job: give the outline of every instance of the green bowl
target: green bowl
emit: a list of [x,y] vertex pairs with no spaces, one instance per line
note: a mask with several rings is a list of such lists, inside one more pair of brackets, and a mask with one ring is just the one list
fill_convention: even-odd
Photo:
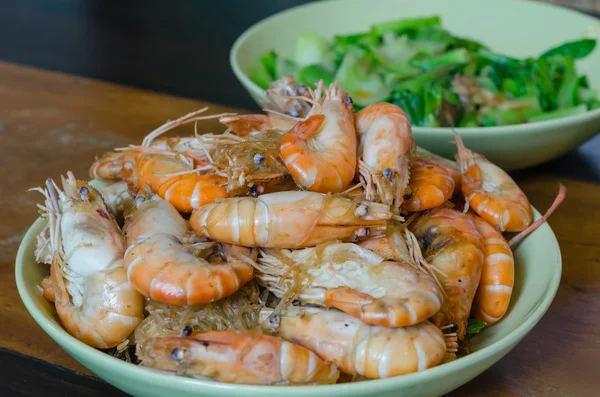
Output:
[[[391,378],[353,383],[319,386],[251,386],[220,383],[209,380],[188,378],[164,373],[141,367],[122,361],[84,344],[68,334],[62,326],[53,306],[42,297],[37,287],[48,273],[48,266],[36,263],[34,253],[37,236],[44,226],[44,220],[38,219],[29,229],[19,248],[16,260],[15,274],[19,293],[26,307],[34,319],[49,336],[80,363],[112,385],[132,395],[142,397],[163,397],[169,395],[180,397],[215,396],[227,397],[253,395],[265,397],[286,397],[387,396],[419,397],[439,396],[449,392],[469,381],[490,367],[516,346],[543,316],[555,296],[561,276],[561,256],[557,240],[548,224],[543,225],[523,242],[515,252],[516,265],[513,297],[507,315],[498,323],[472,339],[474,352],[466,357],[417,373]],[[540,214],[535,212],[536,220]]]
[[[327,37],[366,31],[374,23],[407,17],[440,15],[444,26],[457,35],[474,38],[505,54],[517,57],[537,56],[547,49],[563,42],[580,38],[584,35],[597,39],[600,34],[600,21],[584,14],[552,5],[520,0],[496,0],[492,2],[477,0],[347,0],[317,2],[293,8],[267,18],[251,27],[238,38],[231,49],[230,62],[235,75],[253,98],[260,105],[264,91],[249,78],[259,56],[273,49],[285,57],[292,57],[297,36],[304,31],[313,31]],[[582,114],[548,121],[509,126],[470,128],[457,128],[468,148],[484,155],[505,170],[521,169],[545,162],[565,154],[600,132],[600,108]],[[413,135],[418,145],[446,157],[453,157],[455,152],[452,130],[447,128],[413,127]],[[577,64],[579,72],[587,74],[591,86],[600,89],[600,45],[588,57]]]

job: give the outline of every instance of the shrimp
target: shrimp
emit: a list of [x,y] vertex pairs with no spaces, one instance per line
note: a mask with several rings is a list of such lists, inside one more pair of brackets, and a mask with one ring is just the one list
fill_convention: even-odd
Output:
[[258,132],[275,131],[282,134],[292,129],[300,119],[280,114],[269,112],[269,114],[250,114],[230,116],[224,116],[219,119],[220,123],[231,129],[238,135],[242,137],[247,136],[254,132]]
[[[304,277],[308,278],[308,284],[300,286],[300,293],[294,297],[306,301],[323,303],[343,311],[369,324],[391,327],[399,327],[413,325],[428,319],[440,309],[444,297],[434,278],[418,270],[416,263],[386,261],[375,253],[352,243],[333,243],[297,251],[284,251],[266,250],[257,267],[260,272],[257,276],[268,289],[278,297],[282,296]],[[288,264],[290,261],[295,264],[292,269]]]
[[124,181],[117,181],[98,189],[104,201],[110,212],[118,221],[122,219],[124,212],[132,205],[134,200],[129,191],[129,185]]
[[403,197],[409,181],[410,162],[415,150],[416,145],[413,139],[411,126],[408,118],[401,108],[393,104],[380,102],[369,106],[356,113],[356,129],[359,140],[359,156],[361,161],[359,167],[359,173],[366,187],[366,199],[373,201],[378,198],[382,203],[399,207],[403,201]]
[[411,175],[409,183],[409,188],[411,192],[410,197],[406,201],[402,203],[402,209],[406,211],[413,212],[428,210],[439,206],[450,199],[455,189],[455,183],[451,175],[446,168],[435,163],[434,161],[417,158],[411,163]]
[[183,242],[194,242],[193,235],[185,221],[173,205],[155,195],[148,199],[140,194],[136,199],[136,208],[127,215],[124,230],[127,236],[128,247],[125,253],[124,266],[131,284],[143,295],[162,302],[178,305],[191,305],[211,302],[230,295],[235,292],[253,277],[253,267],[241,259],[236,259],[242,255],[251,256],[251,252],[247,252],[241,247],[224,247],[224,254],[228,261],[224,263],[210,263],[194,255],[193,246],[184,245]]
[[533,216],[531,206],[526,196],[510,176],[503,170],[480,155],[471,151],[465,147],[460,136],[455,133],[456,143],[458,147],[457,160],[458,167],[462,177],[462,191],[470,206],[478,215],[501,231],[514,232],[522,231],[531,224]]
[[357,163],[357,141],[354,123],[354,113],[351,98],[339,87],[334,82],[323,95],[321,80],[315,93],[314,104],[307,118],[299,122],[289,131],[283,135],[280,148],[280,155],[293,178],[305,188],[311,191],[325,193],[337,193],[342,192],[348,188],[355,175]]
[[282,134],[271,130],[263,132],[255,133],[242,137],[230,133],[218,134],[205,134],[197,138],[206,147],[210,148],[209,162],[215,173],[228,179],[227,188],[232,195],[246,195],[250,190],[263,189],[267,186],[277,183],[290,175],[279,155],[279,148]]
[[200,115],[209,109],[205,108],[189,113],[175,120],[169,121],[159,127],[151,132],[143,139],[142,146],[132,146],[128,149],[122,149],[116,152],[108,152],[104,154],[94,162],[90,169],[90,177],[100,180],[117,180],[122,179],[122,172],[125,164],[135,162],[140,148],[146,153],[164,154],[165,153],[176,153],[189,159],[192,163],[204,165],[207,159],[205,149],[198,141],[196,137],[159,137],[164,133],[173,129],[179,126],[202,120],[218,118],[233,115],[233,113],[227,113],[204,116]]
[[180,156],[170,156],[154,154],[148,154],[140,152],[135,162],[124,168],[123,173],[125,180],[137,189],[142,190],[149,186],[152,191],[171,203],[181,212],[190,212],[195,208],[214,201],[219,198],[225,198],[229,196],[226,186],[227,179],[211,173],[201,174],[194,172],[193,165]]
[[104,349],[114,347],[123,342],[140,323],[143,317],[143,298],[129,283],[123,266],[124,240],[116,223],[110,215],[98,191],[86,183],[78,180],[69,171],[67,179],[63,178],[63,192],[49,178],[46,189],[37,188],[46,198],[45,209],[51,225],[50,237],[53,254],[53,260],[51,266],[51,282],[57,313],[66,330],[73,336],[91,346]]
[[458,326],[457,336],[462,339],[466,332],[466,327],[474,296],[479,284],[484,256],[484,245],[482,237],[472,219],[461,212],[446,208],[439,207],[424,215],[408,227],[414,233],[422,246],[424,258],[436,269],[438,278],[445,289],[447,297],[440,311],[433,316],[433,322],[438,326],[444,326],[455,322]]
[[277,337],[247,332],[225,331],[196,332],[186,336],[157,337],[143,341],[137,348],[137,354],[141,361],[140,365],[173,372],[184,375],[206,377],[223,382],[260,385],[285,384],[334,384],[340,375],[335,365],[327,363],[310,350]]
[[[36,248],[34,253],[36,260],[36,262],[51,265],[54,255],[50,239],[50,231],[53,226],[48,220],[45,225],[41,232],[36,236]],[[40,212],[41,217],[47,219],[49,214],[44,210]]]
[[54,303],[55,301],[54,288],[52,282],[52,276],[48,276],[41,280],[41,288],[42,296],[49,302]]
[[206,205],[194,210],[189,222],[197,235],[225,243],[253,247],[276,248],[293,248],[314,246],[332,240],[342,240],[347,241],[385,232],[387,219],[400,219],[385,205],[368,202],[342,195],[328,195],[304,191],[288,191],[261,195],[257,198],[251,197],[230,198]]
[[484,244],[484,259],[483,263],[480,283],[475,296],[473,305],[474,309],[474,318],[485,322],[487,327],[500,320],[507,311],[511,296],[514,283],[514,258],[511,250],[507,242],[499,231],[478,216],[472,215],[471,216],[483,238]]
[[133,152],[128,151],[126,152],[108,152],[104,153],[98,158],[94,162],[90,168],[89,173],[91,178],[103,181],[110,181],[121,180],[123,176],[122,175],[123,168],[126,163],[134,160]]
[[387,234],[384,236],[379,236],[362,241],[358,245],[375,253],[385,259],[398,262],[409,262],[414,259],[410,255],[406,240],[402,237],[402,232],[398,229],[388,226]]
[[266,100],[263,104],[265,111],[269,114],[255,114],[228,116],[221,117],[219,120],[222,124],[231,129],[240,136],[246,136],[254,132],[276,131],[280,133],[285,133],[292,129],[297,122],[308,115],[312,107],[310,103],[315,94],[311,89],[304,85],[298,85],[294,80],[292,76],[286,76],[278,80],[274,81],[269,84],[269,89],[265,91]]
[[278,336],[298,344],[314,352],[320,357],[338,366],[342,372],[353,375],[359,375],[373,379],[391,377],[424,370],[435,366],[441,363],[446,353],[446,345],[443,333],[430,322],[425,321],[413,326],[398,328],[391,328],[369,325],[347,314],[333,310],[328,311],[316,308],[300,307],[290,307],[286,312],[275,316],[272,309],[262,309],[260,315],[264,327],[275,331]]
[[205,165],[208,159],[205,150],[198,141],[197,137],[161,137],[153,140],[149,146],[138,146],[132,145],[127,148],[121,148],[116,151],[103,153],[91,166],[89,172],[91,178],[104,181],[115,181],[123,179],[123,169],[126,164],[135,162],[140,151],[157,154],[172,154],[176,153],[190,160],[197,165]]
[[562,203],[566,197],[566,188],[563,184],[559,184],[559,191],[554,201],[544,215],[529,226],[527,228],[511,238],[508,242],[509,247],[513,248],[517,245],[526,237],[532,233],[543,224],[545,223],[558,207]]
[[461,191],[461,175],[457,167],[456,162],[450,160],[438,155],[418,146],[417,145],[416,153],[419,158],[432,162],[438,166],[442,167],[451,175],[453,180],[455,184],[455,188],[454,193],[457,193]]
[[303,98],[314,98],[314,93],[310,88],[305,85],[298,85],[292,76],[285,76],[280,79],[269,83],[269,89],[265,91],[266,100],[263,104],[267,111],[271,110],[289,115],[293,117],[306,117],[313,106]]

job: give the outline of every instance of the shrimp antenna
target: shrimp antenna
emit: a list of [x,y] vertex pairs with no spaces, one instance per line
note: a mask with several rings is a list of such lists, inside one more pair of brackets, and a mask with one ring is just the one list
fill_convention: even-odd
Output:
[[320,105],[320,103],[318,101],[318,100],[310,98],[303,96],[288,96],[288,98],[293,99],[302,100],[306,102],[316,106]]
[[263,109],[262,109],[265,113],[274,114],[283,118],[288,119],[295,121],[300,121],[304,120],[304,119],[300,117],[296,117],[283,113],[270,109],[265,108]]
[[566,187],[560,183],[559,187],[559,191],[553,203],[543,216],[524,230],[512,238],[508,243],[511,248],[512,248],[524,239],[528,235],[530,234],[538,228],[544,223],[545,223],[550,216],[563,201],[566,197]]
[[225,113],[203,116],[198,116],[208,110],[208,107],[206,107],[201,109],[187,114],[175,120],[169,121],[164,124],[148,134],[142,141],[142,146],[150,146],[153,140],[159,136],[170,130],[174,129],[176,127],[196,121],[200,120],[204,120],[218,118],[225,116],[235,115],[237,113]]

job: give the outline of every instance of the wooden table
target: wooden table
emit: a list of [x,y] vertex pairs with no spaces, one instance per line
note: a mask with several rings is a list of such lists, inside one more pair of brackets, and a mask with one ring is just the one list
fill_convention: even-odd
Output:
[[[35,205],[41,198],[39,194],[25,191],[31,187],[42,185],[47,177],[58,177],[69,169],[83,179],[94,156],[115,147],[138,141],[148,132],[165,121],[202,107],[208,103],[173,97],[0,62],[0,173],[3,185],[0,204],[0,361],[7,370],[0,371],[0,394],[25,396],[42,395],[78,396],[120,394],[117,390],[95,378],[49,338],[30,317],[17,294],[13,272],[14,260],[20,240],[37,215]],[[550,221],[561,245],[564,267],[561,285],[556,299],[543,319],[513,352],[476,379],[450,394],[454,396],[597,396],[597,373],[600,363],[600,235],[600,186],[556,175],[551,168],[539,167],[514,175],[537,209],[547,208],[554,198],[559,180],[568,187],[567,199]],[[203,132],[220,131],[218,124],[210,121],[199,125]],[[213,112],[231,111],[236,109],[210,105]]]

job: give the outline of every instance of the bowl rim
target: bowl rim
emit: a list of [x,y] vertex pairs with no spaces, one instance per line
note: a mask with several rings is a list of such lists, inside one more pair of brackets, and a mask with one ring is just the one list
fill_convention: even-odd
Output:
[[[412,127],[413,131],[431,134],[452,135],[453,131],[464,133],[467,138],[483,131],[491,136],[500,134],[505,135],[520,134],[531,128],[542,129],[551,125],[556,128],[561,128],[574,124],[583,123],[600,118],[600,107],[580,114],[562,117],[555,119],[510,125],[473,127],[422,127],[416,126]],[[257,85],[242,69],[238,61],[237,56],[244,44],[256,32],[276,18],[293,13],[299,9],[313,7],[317,7],[322,3],[329,3],[342,0],[321,0],[321,1],[298,5],[278,12],[259,21],[248,28],[236,39],[230,50],[229,60],[232,70],[237,78],[247,90],[251,91],[259,97],[264,98],[264,90]],[[600,19],[581,11],[553,4],[536,1],[528,2],[535,7],[558,9],[562,12],[576,14],[590,20],[590,23],[600,23]],[[521,3],[521,1],[511,0],[502,0],[506,2]],[[407,2],[417,0],[403,0]],[[594,51],[600,51],[599,47]]]
[[[59,322],[47,318],[38,307],[34,299],[27,291],[23,275],[25,256],[33,254],[32,250],[26,249],[34,240],[46,221],[39,217],[30,227],[20,243],[15,263],[15,276],[18,292],[25,306],[38,325],[58,344],[72,356],[85,356],[102,367],[109,367],[116,372],[129,373],[128,377],[134,376],[146,380],[150,384],[167,382],[175,388],[195,391],[202,389],[209,391],[246,391],[272,395],[291,390],[300,394],[318,391],[323,393],[334,392],[368,393],[374,389],[389,390],[417,385],[424,382],[432,381],[438,377],[449,375],[469,366],[476,365],[479,361],[510,348],[515,345],[538,323],[550,306],[557,292],[562,272],[562,259],[559,245],[553,230],[546,221],[540,228],[551,234],[548,249],[552,249],[552,255],[555,259],[551,264],[551,280],[538,304],[531,309],[524,321],[499,340],[464,357],[423,371],[400,376],[359,382],[328,385],[302,385],[290,387],[285,385],[269,386],[222,383],[203,378],[192,378],[177,376],[126,362],[87,345],[70,335]],[[532,207],[535,220],[541,217],[538,211]]]

